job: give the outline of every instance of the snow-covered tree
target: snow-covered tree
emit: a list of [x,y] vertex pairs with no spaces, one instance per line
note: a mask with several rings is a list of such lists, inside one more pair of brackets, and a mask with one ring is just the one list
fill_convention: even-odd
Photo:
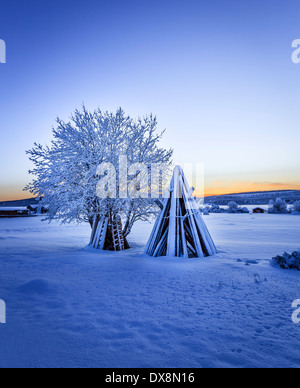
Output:
[[209,211],[211,212],[209,213],[224,213],[225,211],[225,209],[221,208],[220,207],[220,206],[216,204],[212,204]]
[[233,201],[232,201],[228,203],[228,212],[231,213],[237,213],[239,208],[239,207],[238,203],[237,203]]
[[244,207],[240,208],[240,210],[241,213],[249,214],[250,212],[248,208],[247,207]]
[[273,214],[286,214],[288,213],[288,209],[287,204],[285,201],[280,198],[278,198],[274,201],[270,201],[269,206],[268,213]]
[[[89,222],[92,228],[92,236],[100,219],[104,217],[108,218],[110,223],[120,216],[124,222],[123,235],[127,245],[126,238],[131,231],[134,223],[140,220],[145,221],[158,212],[153,199],[139,187],[139,178],[142,174],[140,165],[146,166],[146,173],[152,164],[170,166],[173,151],[158,147],[164,132],[157,133],[157,118],[151,115],[135,120],[125,114],[121,107],[115,114],[98,110],[90,112],[83,106],[82,111],[76,110],[68,123],[57,118],[57,128],[53,129],[53,140],[50,146],[44,146],[35,143],[34,147],[27,152],[35,167],[30,173],[34,176],[34,180],[25,188],[35,195],[42,197],[42,205],[47,206],[49,210],[46,216],[47,221],[57,220],[63,223],[76,222]],[[99,182],[101,178],[105,180],[108,188],[112,187],[115,180],[115,196],[111,196],[107,190],[107,196],[99,197]],[[127,189],[121,181],[121,174],[129,174],[129,190],[138,194],[132,197],[127,194]],[[115,174],[108,176],[108,172],[105,166],[115,168]],[[120,156],[128,161],[128,167],[119,164]],[[109,241],[106,245],[106,249],[113,249]],[[106,239],[111,240],[111,233],[108,233]]]
[[209,215],[210,213],[210,207],[208,206],[206,206],[200,209],[203,215]]
[[294,213],[295,212],[300,212],[300,201],[296,201],[293,206]]

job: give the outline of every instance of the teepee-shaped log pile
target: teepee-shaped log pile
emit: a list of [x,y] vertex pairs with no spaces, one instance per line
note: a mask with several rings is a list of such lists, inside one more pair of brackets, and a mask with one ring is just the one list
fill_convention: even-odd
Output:
[[173,257],[183,257],[187,258],[198,257],[205,257],[214,255],[217,251],[213,241],[203,219],[199,209],[193,196],[193,190],[190,189],[181,167],[176,167],[173,176],[170,187],[170,197],[165,199],[163,208],[157,220],[146,248],[145,253],[154,257],[166,256]]
[[113,217],[102,217],[98,216],[94,217],[94,220],[92,228],[92,233],[90,243],[91,246],[97,249],[102,250],[107,250],[122,251],[130,247],[129,246],[127,241],[123,234],[121,217],[117,215]]

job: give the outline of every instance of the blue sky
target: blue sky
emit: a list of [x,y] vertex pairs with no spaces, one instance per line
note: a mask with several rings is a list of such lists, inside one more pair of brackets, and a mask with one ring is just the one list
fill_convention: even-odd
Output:
[[49,143],[51,139],[51,130],[57,116],[65,119],[84,102],[89,109],[114,110],[121,106],[134,117],[153,112],[158,116],[160,127],[167,130],[163,144],[174,149],[176,163],[204,163],[206,174],[206,193],[242,191],[246,190],[300,188],[299,125],[300,83],[300,65],[291,63],[292,41],[300,38],[299,16],[300,5],[297,1],[261,0],[248,1],[154,0],[90,0],[82,1],[30,0],[0,0],[0,39],[5,40],[7,47],[7,64],[0,64],[0,137],[1,143],[0,200],[27,197],[21,190],[30,179],[26,171],[31,167],[24,152],[36,142]]

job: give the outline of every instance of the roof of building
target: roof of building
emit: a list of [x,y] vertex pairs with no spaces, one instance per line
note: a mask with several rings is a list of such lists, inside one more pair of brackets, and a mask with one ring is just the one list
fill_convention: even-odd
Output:
[[20,211],[28,211],[27,207],[0,207],[0,211],[5,212],[5,211],[9,212]]

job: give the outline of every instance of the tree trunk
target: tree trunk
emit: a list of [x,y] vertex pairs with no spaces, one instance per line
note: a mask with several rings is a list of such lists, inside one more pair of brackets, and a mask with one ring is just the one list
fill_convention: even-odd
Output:
[[133,202],[131,201],[129,210],[128,210],[126,222],[124,227],[123,232],[124,236],[128,235],[127,234],[128,229],[130,224],[130,219],[132,212],[132,210]]

